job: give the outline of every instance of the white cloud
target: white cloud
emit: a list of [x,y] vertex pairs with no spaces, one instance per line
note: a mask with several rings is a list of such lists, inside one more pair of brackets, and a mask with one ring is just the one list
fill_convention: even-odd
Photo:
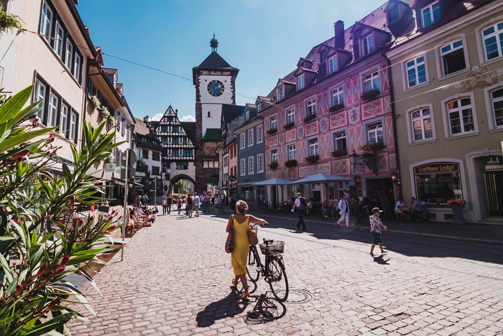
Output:
[[158,113],[154,115],[151,119],[153,121],[160,121],[160,120],[164,114],[162,113]]
[[194,122],[195,120],[195,119],[192,115],[188,115],[183,117],[179,120],[181,121]]

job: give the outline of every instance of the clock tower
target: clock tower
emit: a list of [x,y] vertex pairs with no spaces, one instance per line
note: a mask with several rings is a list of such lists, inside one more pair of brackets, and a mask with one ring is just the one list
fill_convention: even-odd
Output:
[[217,53],[218,42],[214,35],[210,43],[213,52],[199,65],[193,68],[193,83],[196,89],[196,176],[196,191],[205,191],[207,182],[214,179],[218,182],[219,170],[217,147],[221,142],[220,135],[222,112],[222,105],[225,104],[235,105],[235,80],[239,71],[238,69],[231,66]]

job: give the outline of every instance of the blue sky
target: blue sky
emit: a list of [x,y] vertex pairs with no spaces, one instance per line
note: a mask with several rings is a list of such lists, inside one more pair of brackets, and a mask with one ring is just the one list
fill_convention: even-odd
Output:
[[[267,95],[276,84],[277,80],[295,69],[298,59],[306,55],[312,47],[333,36],[333,23],[343,19],[346,28],[384,3],[380,0],[362,0],[358,1],[334,0],[227,0],[212,1],[192,0],[145,0],[141,1],[81,0],[78,9],[95,45],[102,47],[102,52],[192,79],[192,67],[199,65],[211,52],[209,42],[214,32],[219,42],[218,53],[231,65],[240,69],[236,84],[237,104],[243,105],[254,101],[257,95]],[[104,56],[105,67],[117,68],[119,72],[119,81],[124,83],[124,92],[134,116],[142,119],[145,115],[152,117],[165,111],[170,104],[179,111],[179,116],[188,120],[195,115],[195,90],[192,82],[137,66],[120,60]]]

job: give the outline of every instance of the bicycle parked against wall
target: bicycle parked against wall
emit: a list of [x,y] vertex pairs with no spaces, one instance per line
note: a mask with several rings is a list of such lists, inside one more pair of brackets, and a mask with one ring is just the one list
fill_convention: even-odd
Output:
[[[289,287],[284,265],[282,261],[283,258],[281,254],[284,252],[284,247],[285,243],[282,241],[277,241],[263,238],[263,244],[259,244],[261,251],[265,256],[265,266],[262,262],[256,246],[250,246],[249,252],[247,269],[248,277],[253,283],[257,282],[261,274],[264,276],[264,280],[269,283],[269,285],[274,296],[278,301],[283,302],[287,300],[289,292]],[[253,225],[254,230],[258,230],[258,225]]]

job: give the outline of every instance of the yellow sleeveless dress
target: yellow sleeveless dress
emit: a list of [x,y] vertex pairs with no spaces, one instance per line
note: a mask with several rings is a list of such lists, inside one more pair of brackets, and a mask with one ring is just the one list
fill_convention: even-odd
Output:
[[231,254],[232,267],[234,268],[234,275],[242,275],[247,274],[246,270],[247,260],[249,249],[249,241],[247,232],[249,227],[249,217],[242,223],[237,222],[235,218],[233,219],[234,231],[234,250]]

